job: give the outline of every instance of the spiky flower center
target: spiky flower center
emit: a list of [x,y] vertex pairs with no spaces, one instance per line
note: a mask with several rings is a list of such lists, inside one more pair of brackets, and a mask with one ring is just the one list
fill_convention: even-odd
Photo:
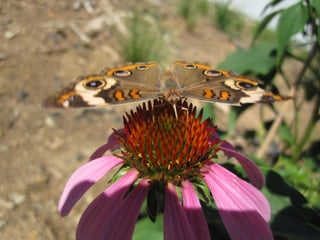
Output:
[[156,182],[171,182],[176,185],[180,185],[181,181],[188,179],[193,180],[200,178],[200,170],[215,154],[218,149],[219,142],[219,138],[212,142],[212,137],[215,132],[216,128],[210,126],[210,118],[202,122],[202,110],[196,117],[196,108],[186,102],[179,102],[174,106],[161,100],[154,100],[153,105],[150,101],[147,105],[138,106],[136,112],[132,111],[124,117],[124,136],[120,136],[120,141],[123,143],[124,149],[122,153],[122,157],[128,165],[138,170],[142,177],[146,177]]

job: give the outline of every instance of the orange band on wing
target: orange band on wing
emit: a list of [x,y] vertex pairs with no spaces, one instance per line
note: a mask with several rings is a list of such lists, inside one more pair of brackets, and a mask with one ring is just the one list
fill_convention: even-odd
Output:
[[208,70],[212,69],[209,65],[198,63],[190,63],[181,61],[178,61],[174,63],[180,65],[185,66],[192,65],[196,67],[201,69]]
[[66,93],[60,96],[57,100],[57,102],[59,105],[63,105],[64,102],[70,99],[70,97],[79,95],[74,91],[72,91],[67,93]]
[[142,65],[147,67],[150,68],[154,66],[155,64],[156,66],[156,62],[149,62],[147,63],[142,63],[126,65],[125,66],[109,69],[106,74],[106,75],[111,76],[113,76],[114,71],[115,72],[124,70],[125,71],[129,71],[135,69],[137,69],[137,67],[142,66]]
[[273,94],[272,92],[268,91],[266,91],[262,97],[261,101],[263,102],[278,101],[282,101],[292,99],[292,97],[290,96],[285,96]]
[[210,99],[215,97],[216,96],[214,92],[212,91],[214,90],[208,89],[203,89],[203,97],[206,98]]
[[120,90],[118,90],[114,92],[114,98],[118,101],[123,101],[127,99],[124,97],[124,92]]
[[231,96],[230,92],[225,90],[221,90],[220,93],[219,100],[225,101],[229,100],[230,96]]
[[129,96],[134,99],[138,99],[142,97],[141,96],[139,92],[140,92],[139,89],[131,89],[129,93]]

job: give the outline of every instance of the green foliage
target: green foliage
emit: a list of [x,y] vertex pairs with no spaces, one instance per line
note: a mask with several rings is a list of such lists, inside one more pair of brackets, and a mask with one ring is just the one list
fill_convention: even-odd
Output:
[[227,57],[222,64],[219,65],[219,68],[226,69],[231,69],[236,72],[241,73],[247,73],[266,74],[274,67],[275,61],[275,55],[271,53],[275,50],[275,44],[267,42],[269,43],[262,43],[255,45],[251,48],[246,50],[244,49],[239,49]]
[[301,32],[303,31],[308,19],[308,12],[306,8],[303,3],[304,2],[298,2],[298,3],[282,11],[279,21],[277,30],[278,36],[277,59],[276,63],[279,64],[283,56],[284,52],[288,46],[289,41],[291,37],[295,35],[296,33]]
[[[267,15],[258,26],[253,37],[253,44],[251,48],[246,50],[240,49],[226,58],[224,62],[219,67],[226,69],[231,69],[241,74],[245,73],[257,76],[270,84],[276,75],[281,75],[291,89],[298,91],[302,89],[307,93],[305,97],[305,103],[312,101],[314,102],[313,108],[309,122],[302,122],[305,127],[304,133],[299,132],[301,128],[298,116],[299,116],[301,107],[296,104],[292,111],[295,115],[294,120],[289,126],[282,125],[278,132],[279,136],[287,145],[291,152],[292,160],[297,161],[302,156],[304,149],[309,143],[311,134],[320,118],[318,112],[320,101],[319,97],[320,87],[320,72],[317,70],[320,63],[319,29],[320,21],[320,1],[300,1],[284,9],[278,10]],[[276,32],[278,36],[274,41],[267,42],[261,41],[259,43],[256,41],[266,29],[267,25],[276,16],[280,16]],[[293,59],[305,65],[303,66],[295,79],[288,80],[283,69],[283,64],[285,59]],[[304,31],[306,39],[315,39],[308,48],[303,50],[303,54],[294,47],[291,42],[291,39],[296,33]],[[271,1],[266,8],[277,5],[280,1]],[[308,31],[303,30],[308,29]]]
[[[275,239],[304,239],[313,240],[319,239],[319,223],[317,222],[319,218],[317,208],[313,208],[305,196],[304,196],[296,189],[290,186],[292,184],[286,182],[285,178],[272,170],[267,171],[266,184],[266,188],[264,192],[268,199],[273,211],[271,226]],[[290,164],[284,167],[292,168],[293,172],[297,173],[297,167]]]
[[290,158],[282,156],[274,167],[274,169],[287,181],[290,186],[295,186],[296,190],[302,193],[307,200],[308,198],[308,203],[316,206],[320,208],[320,197],[319,192],[320,180],[318,176],[313,173],[317,170],[317,167],[312,159],[305,159],[303,164],[297,164],[292,162]]
[[244,26],[244,22],[242,16],[237,12],[230,9],[230,4],[232,1],[230,0],[225,2],[220,1],[216,1],[214,4],[215,13],[214,14],[214,22],[218,29],[224,32],[231,34],[238,33],[242,30]]
[[135,227],[135,231],[134,233],[133,240],[149,239],[156,240],[162,240],[163,238],[163,229],[162,227],[163,223],[162,216],[160,213],[157,218],[156,222],[153,222],[147,217],[138,220]]
[[204,105],[203,109],[203,111],[204,109],[202,118],[203,120],[205,119],[212,118],[212,122],[215,122],[215,116],[216,116],[215,112],[216,112],[213,104],[210,104],[208,103]]
[[238,115],[237,111],[233,108],[232,108],[229,114],[228,121],[228,134],[231,138],[233,136],[236,130],[236,120],[238,116]]
[[320,46],[320,26],[319,22],[320,10],[320,1],[316,0],[312,0],[310,3],[311,7],[315,10],[310,14],[313,14],[313,18],[316,19],[318,19],[318,23],[316,32],[317,32],[318,43]]
[[191,0],[193,1],[185,0],[180,0],[178,7],[178,11],[181,16],[186,20],[187,28],[192,32],[200,19],[209,15],[213,20],[216,27],[220,30],[227,33],[232,35],[237,34],[243,29],[244,25],[243,16],[236,11],[233,11],[230,7],[231,0],[226,2],[224,1],[219,1],[197,0]]
[[[239,49],[229,56],[225,60],[219,67],[226,69],[231,69],[241,74],[247,74],[256,76],[273,86],[273,80],[275,76],[283,80],[290,89],[297,94],[293,99],[292,107],[281,110],[293,115],[292,119],[288,122],[277,125],[277,121],[272,125],[277,131],[268,131],[268,126],[261,132],[266,134],[258,139],[262,140],[273,136],[282,142],[276,146],[280,149],[276,158],[272,160],[270,168],[267,172],[267,186],[265,192],[270,202],[274,217],[271,225],[275,238],[288,239],[320,239],[319,215],[320,201],[320,180],[318,171],[320,166],[320,155],[319,151],[320,141],[319,136],[313,136],[317,139],[310,138],[319,125],[320,117],[319,111],[320,107],[320,73],[319,69],[320,61],[320,0],[301,0],[288,7],[270,13],[259,23],[253,35],[253,43],[250,49]],[[266,26],[276,17],[280,17],[275,31],[276,37],[266,39],[262,36],[268,30]],[[289,61],[299,67],[293,79],[288,78],[288,68],[284,67],[284,63]],[[303,44],[292,39],[297,33],[303,33]],[[277,6],[282,0],[272,0],[264,9]],[[282,115],[276,109],[272,108],[276,116]],[[308,112],[302,109],[306,106],[309,106]],[[304,48],[298,48],[299,45],[308,45]],[[239,116],[242,111],[238,111]]]
[[191,0],[193,1],[185,0],[180,0],[178,7],[179,14],[184,18],[187,24],[187,26],[189,30],[193,30],[199,18],[208,15],[209,11],[209,4],[208,0]]
[[[278,39],[277,50],[277,59],[276,63],[279,65],[284,52],[289,46],[289,39],[297,33],[303,31],[308,19],[308,13],[307,9],[302,2],[298,2],[298,3],[286,9],[277,10],[267,15],[261,22],[258,26],[253,38],[254,41],[259,37],[262,32],[266,30],[266,26],[267,26],[273,18],[280,14],[280,18],[278,23],[277,32]],[[272,5],[271,3],[269,6],[273,6],[277,4],[275,0]]]
[[253,36],[253,41],[254,41],[264,32],[268,31],[267,26],[274,17],[282,11],[280,9],[269,14],[260,22],[256,28],[256,29]]
[[279,128],[278,131],[278,135],[283,141],[289,145],[294,146],[296,143],[295,139],[291,131],[290,127],[286,124],[282,124]]
[[152,20],[145,15],[141,13],[136,13],[130,20],[128,26],[128,34],[120,39],[124,59],[128,62],[144,62],[153,60],[154,61],[159,61],[164,58],[165,55],[163,38],[158,28]]

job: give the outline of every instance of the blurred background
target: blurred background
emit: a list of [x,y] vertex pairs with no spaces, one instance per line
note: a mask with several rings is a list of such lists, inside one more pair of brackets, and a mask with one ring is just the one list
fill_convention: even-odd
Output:
[[220,130],[221,137],[233,143],[237,148],[257,162],[265,174],[267,184],[264,191],[271,203],[273,215],[272,229],[279,239],[320,239],[319,196],[320,129],[319,125],[320,87],[319,53],[320,35],[320,1],[261,1],[157,0],[127,1],[121,0],[11,0],[0,2],[0,180],[0,239],[73,239],[78,220],[87,205],[107,184],[103,181],[88,192],[76,206],[68,217],[62,218],[57,211],[57,204],[65,183],[74,170],[86,162],[91,153],[106,141],[113,128],[121,128],[123,113],[133,108],[134,104],[96,109],[76,109],[60,110],[44,109],[40,107],[41,101],[81,75],[99,72],[106,67],[113,67],[129,62],[158,60],[164,68],[177,60],[196,61],[208,63],[214,68],[222,68],[264,80],[264,88],[285,95],[294,96],[294,100],[282,103],[245,105],[239,108],[224,105],[195,103],[205,107],[206,117],[212,117]]

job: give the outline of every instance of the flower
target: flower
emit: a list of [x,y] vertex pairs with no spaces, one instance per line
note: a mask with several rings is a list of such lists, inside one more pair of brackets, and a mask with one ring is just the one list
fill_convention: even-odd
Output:
[[[136,111],[124,116],[124,129],[115,132],[109,138],[108,142],[96,150],[91,157],[90,161],[75,171],[66,184],[59,203],[59,211],[62,216],[66,216],[85,192],[102,177],[118,166],[122,169],[113,179],[113,183],[90,204],[82,215],[78,225],[76,235],[76,239],[131,239],[143,202],[147,198],[147,211],[150,219],[154,221],[159,212],[163,212],[164,226],[164,239],[210,239],[210,235],[205,217],[200,203],[198,187],[207,185],[227,231],[232,239],[273,239],[268,223],[270,219],[270,208],[268,202],[262,193],[257,189],[263,185],[264,179],[262,174],[254,163],[236,150],[228,142],[220,140],[216,132],[216,128],[210,125],[210,119],[202,121],[202,110],[196,117],[196,108],[185,101],[172,105],[160,100],[154,100],[153,104],[149,102],[137,107]],[[242,166],[252,184],[247,182],[217,163],[217,151],[223,151],[228,157],[235,157]],[[114,154],[103,155],[109,150],[116,150]]]

